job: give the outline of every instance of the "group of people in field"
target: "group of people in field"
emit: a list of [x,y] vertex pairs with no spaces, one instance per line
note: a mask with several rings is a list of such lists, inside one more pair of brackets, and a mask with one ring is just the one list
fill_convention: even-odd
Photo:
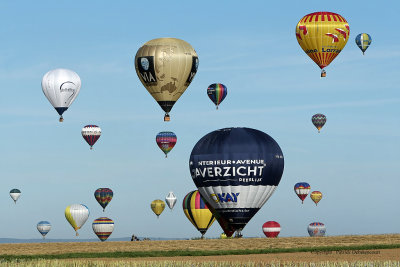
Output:
[[[138,237],[133,234],[131,238],[131,241],[141,241]],[[144,241],[150,240],[150,238],[143,238],[143,242]]]

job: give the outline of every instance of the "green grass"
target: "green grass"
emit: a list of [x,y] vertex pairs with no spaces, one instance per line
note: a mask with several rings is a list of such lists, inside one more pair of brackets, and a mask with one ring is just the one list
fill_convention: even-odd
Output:
[[218,250],[204,251],[182,250],[160,251],[123,251],[117,252],[90,252],[74,253],[52,254],[21,255],[0,255],[0,261],[24,260],[47,259],[69,259],[73,258],[77,259],[82,258],[130,258],[153,257],[165,257],[188,256],[208,256],[231,255],[267,254],[276,253],[312,252],[342,251],[351,250],[364,250],[383,249],[400,248],[400,244],[374,244],[369,245],[349,246],[314,247],[290,248],[272,248],[264,249],[242,250]]

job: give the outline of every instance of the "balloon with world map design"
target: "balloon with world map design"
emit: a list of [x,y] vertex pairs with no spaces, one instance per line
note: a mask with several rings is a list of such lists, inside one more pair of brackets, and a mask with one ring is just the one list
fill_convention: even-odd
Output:
[[165,112],[164,121],[170,121],[169,113],[176,102],[189,86],[197,71],[199,61],[197,54],[191,45],[185,41],[174,38],[159,38],[146,42],[143,46],[139,48],[135,57],[135,68],[138,76],[143,85]]

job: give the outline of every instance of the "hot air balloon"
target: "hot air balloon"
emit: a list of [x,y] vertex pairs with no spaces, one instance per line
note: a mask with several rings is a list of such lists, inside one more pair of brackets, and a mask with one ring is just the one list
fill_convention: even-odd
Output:
[[304,51],[321,69],[321,77],[325,77],[326,75],[324,68],[328,66],[342,50],[346,44],[349,38],[350,32],[349,24],[347,22],[341,15],[330,12],[314,12],[303,17],[298,23],[296,27],[296,37],[299,44]]
[[100,188],[95,191],[94,195],[97,201],[103,208],[103,212],[108,204],[110,203],[113,197],[113,192],[111,189],[107,188]]
[[262,227],[263,233],[264,233],[266,237],[270,238],[274,238],[278,236],[281,230],[280,224],[278,222],[274,221],[268,221],[264,223]]
[[189,192],[184,198],[183,201],[183,209],[184,213],[188,219],[196,228],[202,235],[201,239],[215,220],[215,218],[204,201],[200,194],[198,190]]
[[362,33],[356,36],[355,41],[357,45],[363,53],[363,56],[369,46],[370,46],[372,39],[370,35],[366,33]]
[[16,205],[16,202],[19,198],[21,194],[21,191],[18,189],[12,189],[10,192],[10,196],[14,201]]
[[294,190],[298,197],[301,199],[303,205],[304,200],[307,196],[311,188],[309,184],[305,182],[298,182],[300,183],[296,183],[294,187]]
[[326,227],[323,223],[319,222],[312,222],[314,223],[310,223],[308,227],[308,232],[311,237],[318,236],[324,236],[326,231]]
[[56,110],[60,116],[59,122],[63,122],[63,118],[62,114],[66,111],[75,99],[79,93],[81,86],[81,82],[80,78],[76,72],[66,69],[55,69],[50,71],[45,74],[42,80],[42,88],[43,92],[49,101]]
[[89,216],[89,209],[83,204],[75,204],[68,206],[65,210],[65,216],[67,220],[75,230],[77,236],[79,235],[77,231],[79,229],[80,229],[87,220]]
[[106,217],[100,217],[93,221],[92,226],[94,232],[102,242],[108,239],[108,238],[112,233],[114,229],[114,221]]
[[174,193],[173,192],[169,192],[165,199],[165,201],[170,209],[171,209],[172,212],[172,210],[177,200],[177,199]]
[[161,200],[158,199],[151,202],[151,208],[153,212],[157,215],[157,218],[159,218],[159,216],[163,211],[165,208],[165,202]]
[[167,155],[172,149],[175,145],[177,141],[177,139],[176,135],[172,132],[166,131],[164,131],[157,134],[156,139],[157,144],[161,150],[165,153],[165,157],[167,157]]
[[322,193],[319,191],[313,191],[310,195],[311,198],[317,206],[318,202],[322,199]]
[[241,236],[241,231],[250,220],[266,202],[275,190],[281,179],[284,166],[284,159],[281,149],[274,139],[262,131],[248,128],[226,128],[211,132],[200,139],[194,147],[191,153],[189,165],[193,180],[199,191],[226,234],[229,238],[236,231],[236,236]]
[[318,130],[319,133],[321,129],[324,125],[325,125],[326,121],[327,120],[325,115],[319,113],[312,116],[312,122],[314,125]]
[[170,121],[169,113],[175,103],[191,83],[197,71],[199,62],[197,54],[190,44],[182,40],[174,38],[158,38],[147,42],[139,49],[135,57],[135,66],[138,77],[144,86],[165,112],[164,121]]
[[37,225],[37,229],[43,237],[44,240],[45,238],[45,237],[50,230],[51,230],[51,226],[50,222],[46,221],[40,221]]
[[211,100],[212,101],[213,101],[216,106],[216,109],[218,109],[219,104],[224,100],[227,94],[227,90],[226,86],[220,83],[214,83],[209,86],[207,90],[207,94]]
[[95,125],[85,125],[87,126],[83,127],[81,132],[82,136],[89,145],[91,150],[93,149],[93,146],[101,136],[101,128]]

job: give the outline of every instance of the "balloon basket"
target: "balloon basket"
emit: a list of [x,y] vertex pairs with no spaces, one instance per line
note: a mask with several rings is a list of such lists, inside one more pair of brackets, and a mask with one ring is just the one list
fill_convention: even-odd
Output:
[[216,110],[218,110],[218,104],[216,107]]
[[76,232],[76,236],[79,236],[78,232]]
[[63,122],[64,120],[62,116],[59,118],[59,122]]
[[93,150],[93,147],[90,147],[90,150]]
[[326,77],[326,72],[327,71],[323,70],[321,72],[321,77]]
[[170,121],[170,117],[167,113],[164,117],[164,121]]

